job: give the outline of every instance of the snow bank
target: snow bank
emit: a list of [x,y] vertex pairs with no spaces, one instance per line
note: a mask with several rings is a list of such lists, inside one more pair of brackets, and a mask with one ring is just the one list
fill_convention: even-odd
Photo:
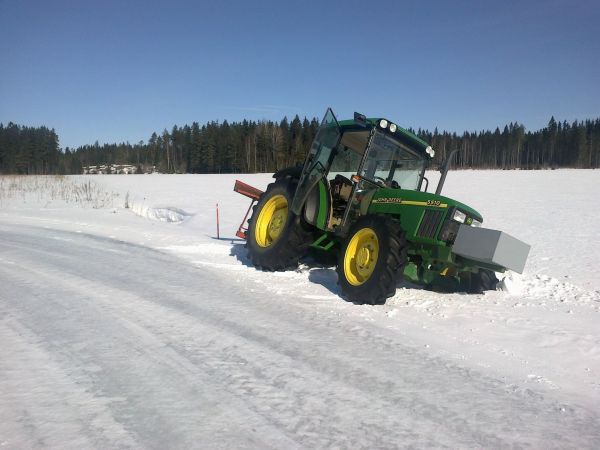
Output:
[[182,210],[174,207],[151,207],[142,203],[133,203],[130,207],[131,211],[139,216],[154,220],[160,220],[158,221],[180,223],[187,219],[191,215]]

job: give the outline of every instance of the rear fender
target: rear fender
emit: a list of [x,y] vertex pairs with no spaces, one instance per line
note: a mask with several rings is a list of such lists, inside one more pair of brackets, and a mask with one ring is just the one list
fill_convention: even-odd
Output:
[[273,178],[277,179],[277,180],[288,177],[294,179],[299,180],[302,172],[302,166],[301,165],[285,168],[278,171],[273,174]]
[[326,230],[330,218],[331,208],[331,203],[330,194],[326,180],[320,180],[314,188],[310,191],[304,206],[304,218],[309,224],[313,225],[322,230]]

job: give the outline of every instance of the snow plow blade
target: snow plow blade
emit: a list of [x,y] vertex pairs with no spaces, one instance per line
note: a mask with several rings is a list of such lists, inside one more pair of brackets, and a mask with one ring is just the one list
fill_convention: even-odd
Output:
[[251,199],[251,202],[242,222],[238,228],[236,236],[242,239],[246,239],[246,235],[247,229],[245,226],[248,216],[255,202],[258,201],[263,193],[264,192],[243,182],[237,179],[234,186],[234,191],[239,193]]
[[501,231],[490,229],[461,225],[452,249],[453,253],[468,259],[482,263],[495,265],[521,273],[523,272],[531,246]]

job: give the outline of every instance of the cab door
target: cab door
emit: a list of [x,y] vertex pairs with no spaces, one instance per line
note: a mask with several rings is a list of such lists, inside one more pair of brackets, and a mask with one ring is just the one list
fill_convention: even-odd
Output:
[[297,215],[300,215],[303,206],[312,189],[314,189],[319,181],[326,176],[329,169],[332,153],[339,141],[341,134],[338,122],[331,108],[328,108],[318,130],[306,160],[292,204],[291,210]]

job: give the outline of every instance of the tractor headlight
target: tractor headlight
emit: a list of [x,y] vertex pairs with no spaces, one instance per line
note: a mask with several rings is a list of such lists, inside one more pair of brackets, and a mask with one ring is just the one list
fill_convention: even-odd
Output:
[[459,223],[463,223],[466,221],[467,215],[463,212],[457,209],[456,209],[453,214],[453,220],[459,222]]
[[379,125],[382,129],[386,129],[388,126],[388,121],[384,119],[382,119],[381,121],[380,119]]
[[475,219],[473,219],[471,225],[471,226],[476,227],[480,227],[482,226],[482,222],[479,221]]
[[389,130],[393,133],[395,133],[397,129],[397,125],[393,123],[391,123],[389,127]]
[[425,151],[432,159],[435,155],[435,152],[431,146],[428,146]]

